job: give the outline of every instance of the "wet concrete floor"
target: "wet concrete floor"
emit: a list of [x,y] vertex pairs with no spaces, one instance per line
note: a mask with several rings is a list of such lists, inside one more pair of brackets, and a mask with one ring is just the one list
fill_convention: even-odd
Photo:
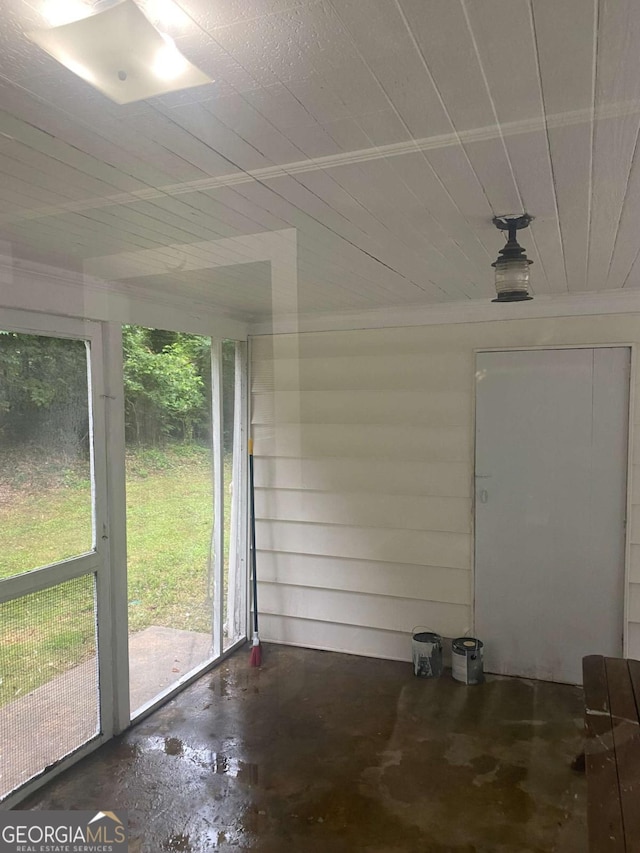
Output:
[[486,684],[470,688],[452,680],[448,671],[438,680],[414,678],[409,664],[279,646],[266,645],[260,670],[248,667],[249,649],[241,650],[158,711],[63,774],[18,807],[40,809],[128,809],[132,853],[193,852],[252,850],[258,853],[518,853],[582,853],[586,850],[585,779],[569,766],[582,747],[582,691],[575,687],[488,676]]

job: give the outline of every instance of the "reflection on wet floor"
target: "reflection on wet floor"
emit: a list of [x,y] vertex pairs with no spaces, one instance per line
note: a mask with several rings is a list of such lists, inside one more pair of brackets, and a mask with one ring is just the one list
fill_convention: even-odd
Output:
[[177,851],[180,853],[183,851],[192,851],[192,848],[189,842],[189,835],[181,834],[178,833],[167,838],[162,844],[162,849],[169,851]]
[[409,664],[267,645],[262,669],[250,669],[244,649],[124,735],[92,755],[25,802],[21,807],[128,809],[132,853],[174,851],[252,850],[258,853],[358,853],[582,853],[586,848],[584,777],[570,769],[582,741],[582,692],[577,688],[524,680],[488,677],[486,684],[470,688],[453,681],[447,671],[440,679],[417,679]]
[[167,755],[176,756],[218,774],[224,774],[252,784],[258,784],[258,766],[238,759],[220,752],[216,752],[204,747],[196,747],[185,744],[182,740],[174,737],[168,737],[150,736],[145,742],[138,744],[138,749],[143,752],[162,751]]

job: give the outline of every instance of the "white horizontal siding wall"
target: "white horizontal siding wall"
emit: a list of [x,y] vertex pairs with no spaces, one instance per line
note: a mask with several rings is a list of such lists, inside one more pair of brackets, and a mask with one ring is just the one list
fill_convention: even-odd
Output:
[[[410,659],[410,630],[420,623],[450,638],[473,630],[473,527],[472,523],[475,353],[482,349],[632,344],[640,342],[640,314],[469,323],[253,337],[252,342],[252,424],[256,462],[256,508],[261,636],[268,640],[389,658]],[[631,516],[626,637],[629,655],[640,657],[640,427],[632,443]],[[640,423],[640,395],[632,389],[633,423]]]

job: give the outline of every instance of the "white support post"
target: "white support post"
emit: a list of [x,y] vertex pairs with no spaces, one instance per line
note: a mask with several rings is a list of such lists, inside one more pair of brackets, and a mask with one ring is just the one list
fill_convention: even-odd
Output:
[[232,476],[233,491],[232,498],[228,582],[227,629],[230,643],[247,636],[247,521],[248,517],[246,496],[247,492],[247,347],[245,342],[236,342],[235,348],[234,399],[234,422]]
[[126,517],[125,428],[122,330],[120,323],[105,323],[103,327],[103,356],[105,381],[104,396],[105,407],[107,475],[107,537],[105,541],[110,579],[110,593],[112,636],[113,731],[118,734],[128,727],[130,720],[130,700],[128,642],[128,609]]
[[223,617],[224,597],[224,492],[223,426],[222,341],[211,339],[212,413],[213,463],[213,497],[214,509],[211,564],[214,578],[213,589],[213,659],[219,658],[223,650],[224,621]]
[[[242,532],[247,566],[244,581],[244,597],[245,601],[244,616],[246,627],[247,637],[251,637],[253,632],[252,612],[253,608],[253,597],[250,593],[252,569],[250,565],[251,556],[250,525],[251,521],[249,507],[251,502],[248,463],[248,453],[245,462],[246,467],[243,485],[244,519],[244,528]],[[246,398],[243,402],[243,410],[246,426],[246,439],[248,452],[248,442],[253,439],[252,420],[252,399],[251,395],[252,381],[252,361],[251,338],[248,338],[246,346]]]
[[95,577],[96,635],[98,654],[99,703],[100,711],[100,732],[108,738],[112,736],[114,730],[113,709],[113,663],[112,650],[114,641],[111,608],[111,587],[106,447],[106,387],[104,363],[105,347],[103,334],[98,333],[90,339],[88,351],[89,435],[91,450],[91,482],[93,513],[93,546],[99,561]]

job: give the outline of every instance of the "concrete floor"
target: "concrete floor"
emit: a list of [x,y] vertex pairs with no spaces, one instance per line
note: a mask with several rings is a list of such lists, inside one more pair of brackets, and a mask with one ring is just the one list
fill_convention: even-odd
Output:
[[158,626],[151,626],[129,636],[130,706],[132,714],[152,700],[182,677],[211,659],[213,655],[211,634],[200,633]]
[[[95,736],[99,730],[96,656],[54,677],[28,694],[0,707],[0,799],[8,793]],[[211,635],[157,626],[151,626],[129,636],[130,689],[131,708],[133,713],[195,668],[201,666],[212,657]],[[12,744],[12,749],[3,750],[1,744]]]
[[261,670],[248,667],[248,648],[238,653],[130,731],[72,768],[19,807],[43,809],[128,809],[132,853],[190,852],[251,850],[257,853],[512,853],[582,853],[586,850],[585,779],[570,769],[571,761],[582,748],[582,693],[579,688],[491,676],[483,686],[468,687],[453,681],[447,671],[439,680],[415,679],[410,664],[266,645]]

